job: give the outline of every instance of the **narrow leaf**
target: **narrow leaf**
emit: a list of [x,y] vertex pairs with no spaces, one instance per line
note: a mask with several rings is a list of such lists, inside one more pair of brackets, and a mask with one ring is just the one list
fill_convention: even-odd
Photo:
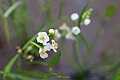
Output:
[[49,79],[51,77],[66,78],[69,78],[69,76],[63,76],[58,74],[52,73],[44,73],[40,72],[28,71],[21,71],[17,73],[22,74],[28,76],[32,76],[39,77],[43,79]]
[[112,78],[112,80],[120,80],[120,68],[119,68]]
[[15,62],[19,56],[20,54],[21,53],[17,53],[10,61],[6,66],[4,69],[4,73],[3,80],[5,78],[10,71],[12,67],[12,66]]
[[[9,77],[13,80],[21,79],[22,80],[46,80],[44,79],[37,79],[24,76],[26,75],[15,73],[9,73],[8,72],[7,77]],[[1,70],[0,73],[0,74],[4,74]]]
[[58,63],[60,59],[61,55],[61,52],[59,52],[59,53],[54,56],[56,57],[54,57],[49,61],[48,66],[48,67],[52,67]]
[[83,35],[82,32],[79,36],[81,40],[86,48],[88,52],[92,50],[91,49],[87,41]]

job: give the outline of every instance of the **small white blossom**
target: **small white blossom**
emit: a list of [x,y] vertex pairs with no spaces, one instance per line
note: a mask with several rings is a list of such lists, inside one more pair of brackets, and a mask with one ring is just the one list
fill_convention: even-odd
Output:
[[74,35],[78,35],[81,31],[79,27],[76,26],[72,28],[72,32]]
[[43,60],[44,59],[48,57],[48,54],[45,52],[48,51],[44,48],[40,48],[39,51],[40,56]]
[[50,51],[52,49],[52,45],[49,43],[47,43],[44,45],[44,49],[48,51]]
[[78,20],[79,16],[78,13],[72,13],[71,16],[71,20],[74,21]]
[[52,41],[52,48],[54,52],[57,52],[58,47],[58,43],[53,40]]
[[91,22],[91,20],[89,19],[85,19],[84,21],[84,25],[89,25]]
[[55,32],[54,29],[49,29],[49,33],[52,34],[56,33]]
[[75,38],[72,32],[68,32],[65,37],[66,39],[75,40]]
[[68,24],[64,23],[58,28],[61,30],[67,30],[67,31],[71,29],[66,25]]
[[49,38],[46,32],[39,32],[38,35],[37,39],[36,37],[37,41],[37,42],[42,43],[44,46],[49,40]]
[[61,38],[61,34],[59,33],[58,29],[55,29],[55,31],[54,36],[57,41],[59,38]]

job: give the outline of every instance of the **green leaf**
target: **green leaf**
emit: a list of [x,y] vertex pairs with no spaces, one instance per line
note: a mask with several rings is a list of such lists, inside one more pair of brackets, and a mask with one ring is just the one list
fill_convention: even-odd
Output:
[[116,13],[116,6],[114,5],[110,5],[110,7],[109,5],[104,13],[104,16],[107,17],[113,17]]
[[40,64],[45,66],[49,65],[45,62],[41,61],[34,61],[32,62],[28,62],[28,64]]
[[3,16],[6,18],[19,6],[23,3],[20,1],[18,1],[15,3],[10,7],[9,8],[4,14]]
[[[8,72],[7,77],[9,77],[13,80],[21,79],[22,80],[42,80],[40,79],[38,79],[27,77],[25,75],[17,73],[9,73]],[[0,74],[4,74],[1,70],[0,73]],[[45,80],[45,79],[41,79],[43,80]]]
[[86,48],[88,52],[92,50],[91,49],[87,41],[82,33],[79,35],[79,36],[81,40]]
[[96,69],[98,71],[102,71],[106,72],[111,71],[115,69],[119,66],[120,66],[120,61],[117,62],[109,65],[107,65],[101,66]]
[[44,73],[40,72],[28,71],[21,71],[17,73],[24,75],[29,76],[39,77],[43,79],[49,79],[51,77],[64,78],[69,78],[69,76],[64,76],[54,73]]
[[10,61],[6,66],[4,69],[4,74],[3,79],[5,79],[7,75],[10,71],[12,67],[13,63],[14,64],[18,57],[19,57],[20,53],[17,53]]
[[48,66],[48,67],[52,67],[58,63],[60,59],[61,55],[61,52],[58,53],[54,56],[56,57],[54,57],[49,61]]
[[112,78],[112,80],[120,80],[120,67]]

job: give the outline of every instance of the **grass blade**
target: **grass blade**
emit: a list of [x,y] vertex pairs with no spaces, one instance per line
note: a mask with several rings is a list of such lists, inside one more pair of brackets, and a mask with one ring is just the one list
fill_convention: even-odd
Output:
[[52,67],[58,63],[60,59],[61,55],[61,52],[57,53],[50,61],[49,60],[48,67]]
[[21,53],[17,53],[10,61],[6,66],[4,69],[4,71],[3,80],[5,80],[5,79],[7,75],[10,71],[12,67],[12,66],[15,62],[19,56],[20,54]]
[[66,78],[69,78],[69,76],[63,76],[58,74],[52,73],[44,73],[40,72],[28,71],[21,71],[17,73],[28,76],[32,76],[39,77],[45,79],[47,79],[51,77]]

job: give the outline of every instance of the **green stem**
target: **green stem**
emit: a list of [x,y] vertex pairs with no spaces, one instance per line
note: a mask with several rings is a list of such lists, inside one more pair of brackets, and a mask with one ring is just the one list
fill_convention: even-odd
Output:
[[23,3],[20,1],[18,1],[12,5],[4,14],[3,16],[6,18],[19,6]]
[[34,42],[30,42],[30,43],[38,48],[43,48],[41,46]]
[[[31,38],[23,47],[22,50],[25,50],[29,45],[29,44],[35,40],[37,36],[37,34]],[[39,31],[42,31],[46,28],[41,27],[44,28]]]
[[[7,73],[10,72],[11,69],[13,65],[20,55],[20,53],[17,53],[6,66],[4,70],[4,72],[5,72],[3,76],[3,80],[6,80]],[[22,50],[24,50],[28,47],[30,43],[36,39],[37,34],[32,38],[23,46]]]
[[84,65],[83,62],[80,51],[80,49],[79,42],[78,37],[75,43],[75,47],[78,59],[78,61],[81,67],[81,69],[84,69]]
[[4,18],[3,16],[4,28],[7,41],[11,40],[10,39],[10,30],[8,24],[7,18]]
[[87,51],[88,54],[91,55],[91,48],[88,43],[86,39],[82,33],[79,35],[79,36],[85,47],[86,47]]
[[64,41],[61,42],[63,42],[62,45],[62,49],[65,55],[72,66],[77,72],[79,69],[80,69],[78,64],[76,64],[76,63],[73,59],[69,52],[67,50],[65,46],[64,45]]
[[4,71],[3,80],[6,80],[6,77],[7,75],[10,71],[12,67],[12,66],[18,58],[20,54],[21,53],[17,53],[10,61],[6,66],[4,69]]
[[60,0],[59,12],[58,17],[60,19],[62,19],[63,7],[63,2],[64,1]]

